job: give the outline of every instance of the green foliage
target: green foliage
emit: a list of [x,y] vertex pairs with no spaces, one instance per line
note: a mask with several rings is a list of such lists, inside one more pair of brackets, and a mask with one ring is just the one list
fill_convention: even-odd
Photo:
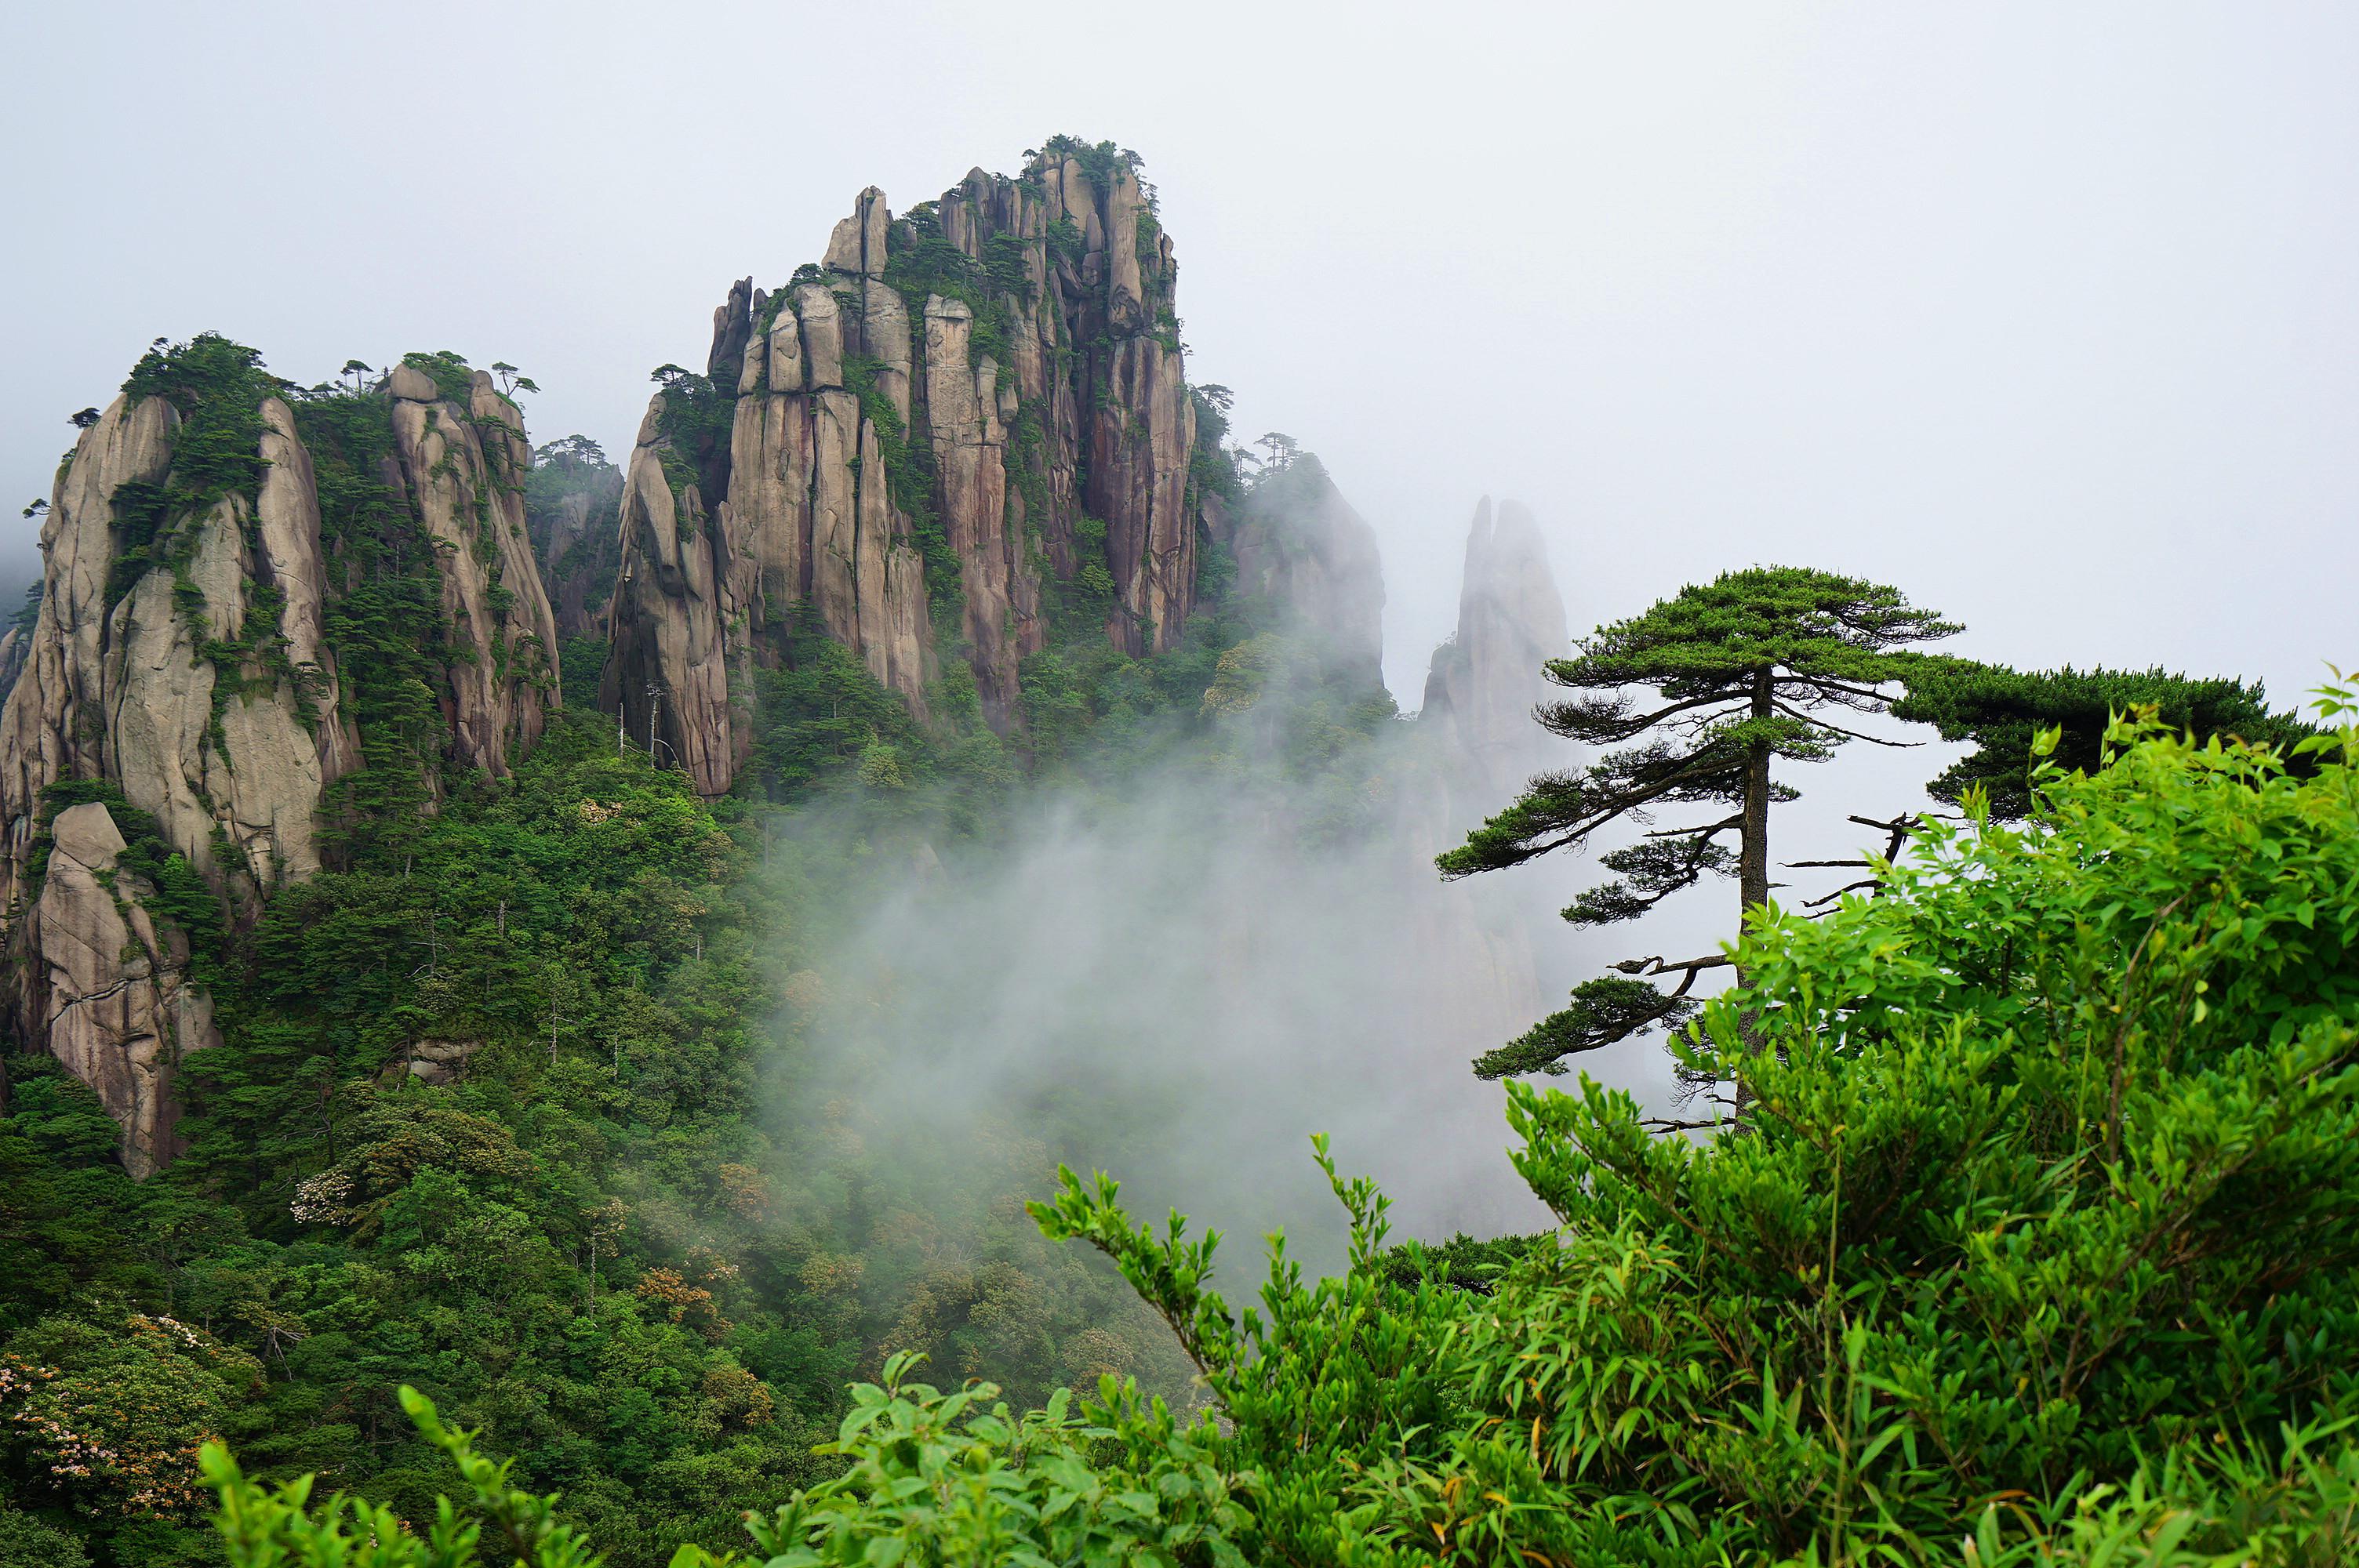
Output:
[[0,1502],[0,1568],[90,1568],[90,1559],[77,1537],[19,1509]]
[[929,296],[960,299],[974,312],[973,350],[977,355],[988,354],[1004,367],[1012,364],[1011,345],[1018,330],[1016,306],[1030,306],[1034,297],[1023,239],[1013,234],[994,235],[981,262],[968,255],[944,235],[935,202],[919,203],[887,232],[887,264],[883,283],[900,296],[922,330],[923,310]]
[[[622,557],[615,520],[624,477],[595,442],[576,434],[539,447],[523,483],[527,529],[562,634],[588,626],[611,600]],[[594,708],[599,673],[605,656],[603,639],[569,636],[559,659],[567,707]]]
[[244,502],[250,516],[266,464],[260,455],[262,401],[290,389],[264,368],[259,352],[211,332],[180,344],[149,349],[122,387],[128,400],[162,396],[178,409],[181,421],[172,435],[170,469],[161,484],[137,481],[119,487],[113,501],[123,542],[109,572],[106,600],[110,609],[149,571],[160,568],[175,572],[177,606],[201,627],[202,599],[185,575],[199,525],[215,506],[234,497]]
[[386,477],[396,449],[389,404],[380,396],[328,396],[295,404],[298,431],[313,460],[324,548],[344,570],[343,589],[325,604],[325,633],[340,681],[340,711],[358,731],[364,767],[331,786],[323,825],[329,848],[347,857],[397,853],[418,835],[440,761],[449,650],[441,610],[441,582],[435,546],[401,490]]
[[1508,1262],[1488,1298],[1439,1287],[1382,1250],[1384,1203],[1368,1184],[1331,1178],[1353,1223],[1351,1272],[1307,1283],[1277,1242],[1258,1307],[1237,1314],[1209,1286],[1212,1245],[1134,1226],[1110,1182],[1067,1175],[1042,1224],[1107,1251],[1199,1360],[1229,1427],[1221,1462],[1256,1479],[1255,1557],[1305,1562],[1936,1563],[2340,1563],[2358,1546],[2359,1456],[2347,1430],[2359,1388],[2359,730],[2335,737],[2307,780],[2266,751],[2185,741],[2150,725],[2115,730],[2116,761],[2093,777],[2045,774],[2035,823],[1936,829],[1874,901],[1852,899],[1824,922],[1759,912],[1736,957],[1745,987],[1711,1002],[1682,1049],[1695,1071],[1745,1080],[1756,1112],[1741,1134],[1701,1144],[1648,1135],[1632,1097],[1584,1079],[1577,1095],[1509,1086],[1518,1169],[1562,1222],[1557,1236]]
[[[1658,741],[1607,758],[1583,773],[1551,775],[1436,862],[1447,877],[1500,869],[1582,840],[1604,824],[1653,803],[1740,802],[1748,762],[1762,756],[1816,762],[1843,742],[1843,732],[1809,711],[1821,706],[1875,711],[1885,704],[1871,687],[1904,676],[1912,664],[1905,644],[1952,635],[1959,627],[1908,605],[1895,589],[1801,568],[1767,568],[1723,574],[1709,585],[1690,586],[1637,617],[1598,629],[1574,659],[1549,661],[1546,672],[1555,684],[1608,695],[1574,697],[1544,706],[1540,721],[1554,733],[1594,744],[1619,744],[1659,730],[1683,738],[1684,745]],[[1625,696],[1625,688],[1656,689],[1663,702],[1654,708]]]
[[28,637],[37,622],[38,611],[45,590],[45,580],[37,578],[26,589],[23,603],[6,623],[6,630],[18,633],[20,637]]
[[112,1527],[125,1520],[193,1521],[202,1494],[195,1462],[199,1442],[225,1429],[260,1378],[255,1358],[175,1318],[117,1309],[47,1316],[11,1336],[0,1358],[0,1409],[10,1433],[10,1461],[28,1492]]
[[1190,484],[1196,493],[1192,513],[1203,495],[1215,495],[1232,505],[1243,501],[1244,488],[1235,461],[1227,446],[1233,395],[1225,385],[1205,384],[1188,388],[1196,416],[1195,444],[1190,454]]
[[885,688],[853,653],[823,634],[810,617],[789,641],[788,660],[781,668],[757,673],[760,725],[752,755],[765,791],[774,798],[788,798],[822,782],[848,762],[854,762],[869,748],[882,743],[921,754],[927,748],[927,737],[900,696]]
[[464,409],[471,406],[473,371],[462,355],[450,351],[406,352],[401,362],[409,367],[423,372],[433,381],[441,398]]
[[[884,1385],[856,1384],[837,1439],[821,1451],[844,1456],[842,1476],[798,1494],[766,1518],[748,1513],[745,1526],[769,1565],[986,1563],[1199,1563],[1243,1568],[1234,1540],[1247,1519],[1229,1481],[1208,1462],[1216,1436],[1207,1425],[1181,1430],[1165,1408],[1111,1379],[1076,1413],[1063,1390],[1046,1408],[1016,1420],[987,1382],[950,1394],[904,1379],[919,1357],[902,1354],[886,1361]],[[516,1488],[511,1462],[494,1462],[474,1451],[477,1433],[446,1428],[432,1402],[405,1386],[400,1400],[424,1436],[453,1462],[465,1484],[460,1502],[438,1497],[431,1529],[414,1534],[394,1513],[340,1492],[316,1503],[309,1475],[270,1489],[247,1478],[222,1444],[207,1444],[201,1463],[222,1503],[214,1519],[232,1568],[484,1568],[499,1560],[542,1568],[591,1568],[601,1560],[585,1531],[560,1519],[557,1498]],[[685,1545],[669,1558],[673,1568],[727,1568],[751,1560]]]
[[1181,1430],[1165,1406],[1109,1377],[1078,1411],[1060,1390],[1045,1409],[1014,1419],[991,1382],[974,1382],[954,1394],[905,1379],[919,1358],[903,1354],[887,1359],[882,1385],[858,1384],[832,1451],[847,1459],[845,1474],[792,1499],[769,1519],[748,1519],[755,1542],[773,1564],[860,1564],[885,1562],[1093,1563],[1204,1562],[1243,1568],[1234,1540],[1247,1519],[1232,1483],[1212,1462],[1218,1437],[1207,1422]]
[[736,389],[718,385],[709,378],[667,365],[653,373],[664,387],[658,427],[664,442],[658,454],[679,511],[682,528],[693,533],[695,524],[686,503],[686,492],[694,485],[708,514],[727,492]]
[[1086,178],[1102,198],[1122,180],[1136,180],[1143,161],[1139,155],[1107,140],[1092,143],[1083,138],[1060,134],[1044,140],[1038,152],[1055,157],[1069,157],[1078,161]]
[[[678,774],[653,771],[592,715],[560,722],[510,781],[459,788],[399,838],[355,842],[349,867],[280,891],[252,932],[232,940],[212,993],[225,1041],[181,1064],[190,1152],[161,1176],[136,1184],[113,1160],[113,1121],[47,1057],[15,1059],[0,1140],[0,1333],[61,1318],[103,1329],[120,1300],[206,1328],[260,1368],[216,1424],[261,1478],[326,1470],[407,1519],[433,1518],[428,1459],[387,1395],[407,1380],[495,1433],[535,1487],[560,1487],[618,1563],[656,1563],[681,1538],[723,1542],[745,1507],[770,1507],[818,1473],[807,1448],[836,1405],[852,1357],[830,1349],[772,1235],[755,1172],[766,1140],[750,1118],[757,1021],[770,1004],[756,978],[754,934],[781,925],[745,876],[746,851]],[[134,1542],[140,1522],[89,1517],[81,1525],[107,1563],[165,1562],[177,1536]],[[0,1464],[29,1476],[33,1450],[0,1441]],[[414,1062],[453,1080],[438,1087],[417,1076]]]
[[569,709],[583,713],[599,711],[599,693],[603,665],[609,653],[608,640],[595,633],[561,639],[562,704]]
[[2142,672],[2062,669],[2030,673],[1961,659],[1936,656],[1917,663],[1906,673],[1906,695],[1891,708],[1896,718],[1935,725],[1944,741],[1974,742],[1976,750],[1947,769],[1928,786],[1934,797],[1955,804],[1979,787],[1995,816],[2022,817],[2032,810],[2031,776],[2039,763],[2033,743],[2042,730],[2057,730],[2053,759],[2067,771],[2093,772],[2101,763],[2103,740],[2114,718],[2136,708],[2150,708],[2162,722],[2204,740],[2216,734],[2285,749],[2317,731],[2294,716],[2271,711],[2261,686],[2226,678],[2195,679],[2154,668]]
[[514,1461],[495,1462],[475,1454],[473,1433],[447,1429],[431,1401],[407,1386],[399,1390],[401,1404],[426,1440],[451,1459],[467,1486],[464,1508],[440,1498],[431,1528],[420,1538],[390,1510],[339,1492],[315,1506],[310,1500],[314,1478],[305,1475],[273,1490],[248,1479],[222,1444],[207,1444],[201,1455],[204,1473],[222,1503],[215,1522],[234,1568],[477,1568],[487,1537],[493,1558],[535,1568],[593,1568],[602,1560],[579,1530],[558,1519],[554,1498],[516,1488],[512,1478]]
[[1523,1034],[1475,1060],[1475,1075],[1485,1079],[1536,1073],[1560,1075],[1567,1071],[1563,1057],[1591,1051],[1658,1025],[1678,1025],[1693,1016],[1700,1003],[1685,996],[1668,996],[1647,980],[1608,974],[1575,985],[1568,1006],[1546,1016]]

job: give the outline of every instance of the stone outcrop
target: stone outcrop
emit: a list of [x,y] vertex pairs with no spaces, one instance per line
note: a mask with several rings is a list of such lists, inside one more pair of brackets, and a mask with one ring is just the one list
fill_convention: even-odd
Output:
[[1013,178],[973,171],[957,187],[897,218],[879,189],[864,190],[822,254],[774,294],[741,279],[716,312],[702,385],[682,379],[658,396],[631,461],[618,515],[622,556],[601,705],[678,755],[709,794],[726,789],[747,752],[751,671],[790,656],[790,633],[810,625],[857,652],[874,676],[926,716],[929,688],[947,658],[964,660],[986,719],[1005,731],[1018,722],[1017,664],[1049,643],[1051,606],[1068,600],[1116,645],[1137,654],[1172,646],[1194,605],[1199,524],[1189,477],[1197,431],[1172,310],[1177,265],[1130,159],[1111,150],[1055,143]]
[[428,373],[404,363],[386,378],[401,479],[441,558],[441,601],[446,634],[461,655],[449,663],[444,710],[453,761],[500,776],[538,739],[560,699],[556,625],[538,571],[524,514],[523,482],[532,459],[520,412],[483,371],[474,372],[464,401],[446,394]]
[[1571,655],[1565,607],[1550,569],[1545,543],[1528,509],[1510,500],[1494,506],[1487,496],[1477,506],[1468,541],[1457,630],[1432,656],[1419,722],[1448,732],[1451,749],[1469,761],[1471,782],[1501,805],[1538,768],[1547,765],[1552,740],[1533,719],[1532,708],[1553,694],[1541,671],[1545,661]]
[[17,1026],[28,1036],[45,1038],[51,1054],[99,1095],[123,1130],[123,1161],[132,1175],[144,1179],[179,1152],[171,1068],[185,1054],[218,1042],[211,1000],[189,978],[190,955],[186,935],[151,916],[145,902],[156,890],[117,870],[125,843],[106,805],[87,802],[60,812],[52,824],[50,853],[38,898],[22,918],[35,967],[16,999]]
[[[361,765],[361,747],[327,635],[331,609],[357,568],[332,557],[323,541],[319,479],[292,410],[260,375],[223,391],[218,353],[197,380],[169,395],[121,395],[83,434],[60,477],[42,534],[45,586],[30,627],[9,651],[23,667],[0,712],[0,906],[6,923],[0,987],[20,1045],[48,1049],[97,1091],[123,1130],[125,1164],[144,1175],[173,1154],[172,1063],[214,1039],[211,1003],[191,978],[188,934],[161,914],[147,876],[179,860],[212,891],[226,923],[251,924],[276,888],[321,869],[321,806],[329,786]],[[404,363],[381,388],[394,449],[374,480],[407,501],[435,549],[449,658],[440,692],[451,762],[501,774],[540,733],[558,696],[554,628],[525,528],[520,487],[530,460],[518,413],[480,372],[454,396],[425,371]],[[174,468],[188,406],[214,417],[200,478]],[[254,472],[241,480],[218,449],[222,430],[252,431]],[[170,362],[153,358],[141,372],[169,377]]]
[[153,396],[130,406],[120,397],[79,444],[44,527],[45,593],[30,635],[27,671],[0,713],[0,815],[7,833],[0,891],[10,903],[19,899],[43,791],[60,779],[110,780],[131,806],[153,816],[171,846],[248,914],[282,877],[307,875],[320,865],[313,816],[323,786],[357,764],[355,741],[340,713],[335,665],[324,640],[325,569],[312,471],[288,406],[274,396],[260,405],[260,455],[267,464],[254,495],[233,492],[197,515],[167,517],[159,524],[182,565],[151,564],[126,583],[115,562],[125,545],[116,492],[128,483],[151,493],[167,477],[178,414],[168,400]]
[[624,730],[669,762],[678,762],[708,795],[725,789],[752,739],[743,713],[733,708],[727,630],[734,609],[723,588],[730,563],[694,481],[675,493],[662,460],[672,446],[663,430],[668,401],[660,393],[650,405],[625,470],[620,507],[621,568],[608,617],[612,640],[601,691],[601,707],[619,714]]
[[1248,610],[1259,609],[1280,626],[1309,636],[1318,644],[1323,662],[1361,687],[1382,687],[1382,613],[1385,599],[1380,555],[1375,532],[1347,503],[1317,458],[1305,453],[1279,470],[1263,475],[1229,519],[1224,509],[1208,507],[1208,514],[1232,550],[1236,591]]

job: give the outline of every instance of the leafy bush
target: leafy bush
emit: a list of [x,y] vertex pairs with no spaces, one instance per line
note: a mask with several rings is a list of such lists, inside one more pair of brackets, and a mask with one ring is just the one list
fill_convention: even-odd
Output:
[[[921,1358],[905,1353],[887,1361],[882,1385],[856,1384],[837,1440],[820,1448],[846,1461],[843,1475],[798,1494],[768,1518],[747,1516],[747,1530],[772,1567],[853,1563],[1195,1562],[1243,1565],[1233,1538],[1246,1521],[1230,1482],[1209,1460],[1218,1439],[1208,1422],[1182,1431],[1161,1402],[1141,1400],[1135,1388],[1104,1379],[1098,1400],[1074,1403],[1061,1390],[1047,1409],[1015,1419],[984,1381],[950,1394],[906,1379]],[[474,1452],[474,1433],[446,1428],[431,1401],[405,1386],[399,1398],[422,1434],[453,1461],[465,1485],[462,1502],[440,1498],[432,1528],[417,1535],[389,1510],[339,1493],[314,1504],[310,1476],[269,1489],[246,1477],[221,1444],[207,1445],[201,1462],[222,1501],[216,1520],[232,1568],[467,1568],[505,1560],[543,1568],[589,1568],[598,1561],[585,1534],[559,1519],[556,1498],[516,1488],[510,1462],[496,1463]],[[727,1568],[746,1559],[687,1545],[672,1556],[673,1568]]]

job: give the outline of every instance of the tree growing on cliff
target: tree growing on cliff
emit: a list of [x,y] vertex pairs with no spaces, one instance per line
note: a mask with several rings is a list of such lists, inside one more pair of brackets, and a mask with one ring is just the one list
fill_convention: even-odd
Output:
[[[1908,602],[1897,589],[1806,568],[1768,567],[1727,573],[1593,634],[1574,658],[1549,662],[1548,678],[1582,695],[1542,706],[1535,716],[1555,734],[1595,745],[1622,746],[1584,769],[1541,774],[1509,806],[1436,861],[1446,880],[1502,869],[1586,842],[1614,824],[1651,822],[1657,808],[1692,806],[1722,808],[1707,820],[1654,830],[1600,859],[1616,879],[1583,892],[1562,914],[1574,925],[1603,925],[1635,919],[1707,876],[1738,878],[1741,915],[1767,903],[1769,892],[1769,806],[1797,793],[1771,779],[1771,761],[1820,762],[1849,740],[1876,740],[1832,722],[1825,712],[1884,713],[1896,698],[1883,688],[1919,659],[1908,646],[1952,635],[1962,628]],[[1698,1004],[1688,997],[1698,972],[1730,962],[1716,955],[1687,960],[1634,959],[1573,989],[1570,1005],[1474,1064],[1479,1076],[1564,1071],[1560,1060],[1687,1017]],[[1668,995],[1646,977],[1680,975]],[[1636,701],[1629,692],[1652,688],[1656,701]]]

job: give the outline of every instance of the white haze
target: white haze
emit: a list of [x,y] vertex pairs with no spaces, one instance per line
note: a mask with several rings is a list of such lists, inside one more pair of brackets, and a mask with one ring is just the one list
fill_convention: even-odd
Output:
[[1414,948],[1415,900],[1437,897],[1440,885],[1386,852],[1274,859],[1250,815],[1154,788],[1100,815],[1051,802],[1024,825],[1011,850],[983,862],[912,868],[820,964],[834,987],[857,1000],[810,1032],[811,1078],[786,1101],[789,1118],[851,1096],[909,1144],[870,1139],[870,1159],[927,1170],[942,1184],[1000,1180],[998,1129],[1013,1125],[1043,1142],[1042,1163],[1011,1174],[1027,1195],[1045,1195],[1052,1160],[1116,1174],[1136,1216],[1158,1222],[1172,1206],[1234,1238],[1223,1257],[1251,1272],[1262,1234],[1282,1227],[1295,1254],[1319,1265],[1340,1263],[1340,1211],[1310,1158],[1310,1132],[1327,1131],[1343,1171],[1376,1173],[1394,1200],[1397,1235],[1430,1237],[1533,1230],[1547,1219],[1508,1165],[1501,1087],[1473,1078],[1468,1044],[1421,1033],[1416,1020],[1439,976]]
[[[1342,1263],[1343,1216],[1310,1157],[1307,1135],[1323,1130],[1343,1174],[1374,1174],[1393,1202],[1394,1238],[1525,1232],[1549,1221],[1508,1162],[1503,1087],[1474,1078],[1469,1058],[1503,1043],[1615,957],[1711,955],[1730,935],[1737,892],[1727,881],[1682,894],[1639,926],[1575,935],[1553,914],[1600,871],[1573,855],[1445,886],[1411,822],[1440,797],[1425,737],[1405,723],[1340,770],[1347,789],[1380,802],[1375,834],[1300,848],[1293,830],[1319,804],[1255,787],[1241,769],[1149,771],[1119,790],[1053,791],[1031,801],[1010,833],[978,850],[878,845],[873,889],[825,921],[834,935],[799,950],[824,979],[831,1004],[812,1012],[777,1111],[789,1125],[859,1123],[872,1168],[904,1167],[962,1208],[986,1209],[966,1188],[1042,1195],[1056,1161],[1116,1174],[1135,1217],[1156,1222],[1172,1206],[1231,1237],[1227,1269],[1256,1276],[1260,1237],[1276,1227],[1310,1267]],[[1778,813],[1780,860],[1838,859],[1873,839],[1842,818],[1929,807],[1920,784],[1963,749],[1936,746],[1896,753],[1865,748],[1798,777],[1806,801]],[[1680,1103],[1660,1039],[1641,1038],[1568,1063],[1665,1114]],[[1527,939],[1538,986],[1486,985],[1478,933],[1485,929]],[[1781,871],[1791,901],[1833,890],[1858,871]],[[799,821],[806,838],[842,843],[853,831],[825,807]],[[1469,807],[1495,806],[1445,762]]]

